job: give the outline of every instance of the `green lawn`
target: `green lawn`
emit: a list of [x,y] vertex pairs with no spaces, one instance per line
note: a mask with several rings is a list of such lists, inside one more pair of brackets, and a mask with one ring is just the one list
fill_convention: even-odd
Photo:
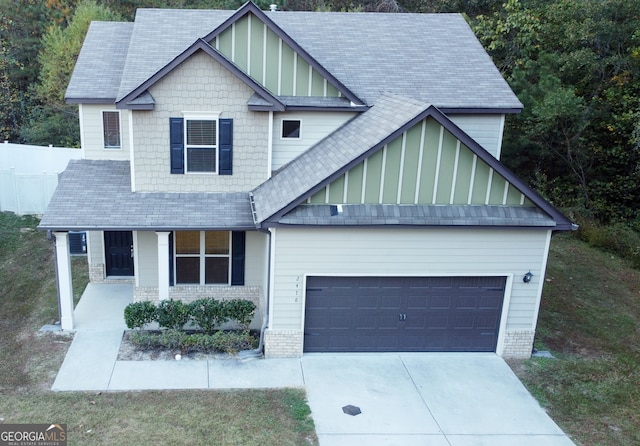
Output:
[[631,268],[623,261],[613,256],[590,247],[573,236],[567,234],[553,236],[535,346],[540,350],[550,350],[557,359],[534,358],[522,364],[512,364],[520,377],[557,423],[581,445],[640,445],[640,272]]
[[[112,393],[75,392],[55,393],[49,390],[72,338],[68,335],[41,334],[37,331],[42,325],[54,323],[58,319],[52,245],[46,238],[46,234],[35,230],[39,220],[33,217],[18,217],[9,213],[0,213],[0,295],[4,304],[0,318],[0,423],[67,423],[69,445],[258,445],[317,445],[317,437],[304,392],[299,389],[231,391],[168,391]],[[73,259],[74,277],[74,294],[78,299],[87,281],[86,258]]]

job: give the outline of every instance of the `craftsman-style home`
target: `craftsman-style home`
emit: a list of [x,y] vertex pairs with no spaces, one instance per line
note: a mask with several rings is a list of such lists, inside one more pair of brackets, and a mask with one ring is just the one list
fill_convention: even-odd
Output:
[[552,232],[573,229],[570,221],[499,162],[505,117],[523,108],[461,15],[263,11],[250,1],[236,11],[139,9],[134,23],[94,22],[89,29],[66,94],[67,102],[79,104],[83,159],[69,162],[40,226],[56,235],[62,329],[74,328],[67,243],[69,231],[86,231],[91,282],[132,282],[134,300],[247,298],[259,305],[253,327],[262,330],[266,357],[298,356],[308,352],[452,351],[459,352],[493,352],[506,357],[527,357],[531,354]]

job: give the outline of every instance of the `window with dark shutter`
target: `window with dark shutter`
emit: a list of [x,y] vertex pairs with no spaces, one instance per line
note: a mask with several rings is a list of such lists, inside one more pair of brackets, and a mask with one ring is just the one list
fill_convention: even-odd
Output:
[[198,117],[188,117],[186,118],[170,118],[171,159],[171,173],[177,174],[190,173],[217,173],[221,175],[231,175],[233,159],[233,119],[210,119]]
[[219,136],[220,156],[220,162],[219,175],[232,175],[233,149],[233,119],[219,119],[219,128],[220,132]]
[[170,152],[171,174],[184,174],[184,138],[183,134],[184,130],[183,118],[170,118]]
[[235,285],[239,286],[244,285],[245,267],[246,232],[242,231],[234,231],[232,234],[232,271],[231,285]]

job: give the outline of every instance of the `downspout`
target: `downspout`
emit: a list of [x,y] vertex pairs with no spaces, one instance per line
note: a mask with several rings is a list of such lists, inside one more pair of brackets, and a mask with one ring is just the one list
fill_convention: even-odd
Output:
[[[265,306],[263,314],[263,320],[260,331],[259,344],[257,348],[253,350],[245,350],[238,353],[238,357],[242,359],[257,359],[264,356],[264,333],[268,327],[269,317],[271,281],[271,272],[272,264],[271,260],[272,254],[272,234],[270,230],[262,228],[257,222],[256,225],[257,231],[268,235],[267,269],[267,280],[265,294]],[[250,200],[254,223],[256,220],[256,214],[253,194],[250,192]]]

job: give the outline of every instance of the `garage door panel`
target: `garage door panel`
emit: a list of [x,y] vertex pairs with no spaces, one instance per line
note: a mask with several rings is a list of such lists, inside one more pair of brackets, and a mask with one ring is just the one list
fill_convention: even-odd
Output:
[[305,339],[304,351],[495,351],[497,341],[506,277],[309,277],[307,281]]
[[434,310],[442,309],[449,310],[451,306],[451,297],[449,296],[437,295],[433,295],[428,298],[427,304],[427,309]]

